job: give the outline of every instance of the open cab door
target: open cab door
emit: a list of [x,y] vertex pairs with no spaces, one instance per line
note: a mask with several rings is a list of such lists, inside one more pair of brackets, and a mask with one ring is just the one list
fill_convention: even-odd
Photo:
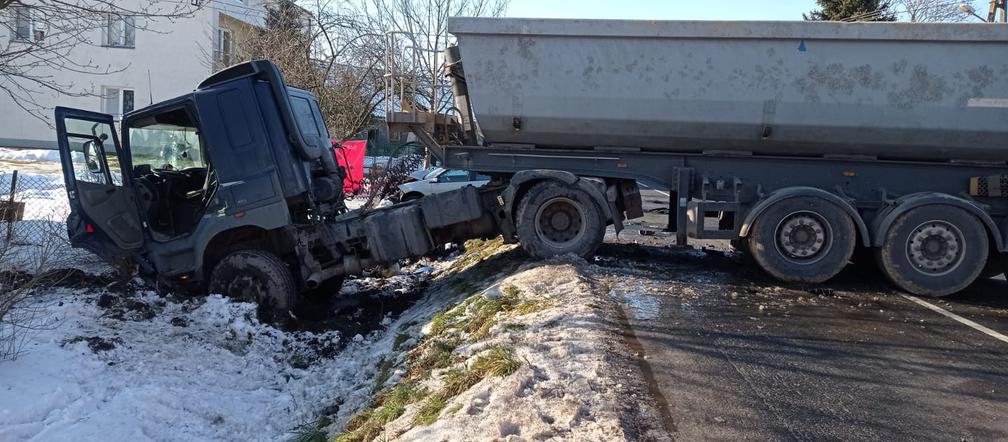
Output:
[[130,180],[130,158],[123,152],[111,115],[60,107],[55,108],[55,120],[62,167],[70,208],[67,224],[69,239],[73,246],[90,250],[109,262],[118,260],[139,250],[144,245],[144,236],[134,193]]

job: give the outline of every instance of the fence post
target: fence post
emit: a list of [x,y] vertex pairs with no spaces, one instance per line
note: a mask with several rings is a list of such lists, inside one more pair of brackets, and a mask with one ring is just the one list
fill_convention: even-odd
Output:
[[[11,184],[10,188],[8,210],[12,211],[14,210],[15,194],[17,187],[18,171],[14,170],[12,174]],[[7,223],[6,240],[9,243],[12,239],[15,216],[10,216]]]

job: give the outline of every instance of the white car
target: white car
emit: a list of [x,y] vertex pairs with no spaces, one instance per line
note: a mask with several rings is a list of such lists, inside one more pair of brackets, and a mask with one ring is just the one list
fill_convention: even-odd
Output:
[[402,195],[399,201],[411,201],[427,195],[458,189],[470,185],[477,187],[484,186],[490,181],[490,177],[466,170],[456,169],[434,168],[418,180],[398,185]]

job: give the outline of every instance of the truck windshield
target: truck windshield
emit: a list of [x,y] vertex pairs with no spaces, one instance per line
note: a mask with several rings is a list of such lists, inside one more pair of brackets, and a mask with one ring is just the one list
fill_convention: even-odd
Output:
[[144,165],[150,165],[153,170],[180,170],[206,167],[199,136],[195,127],[159,123],[141,127],[133,127],[129,128],[130,149],[133,166]]

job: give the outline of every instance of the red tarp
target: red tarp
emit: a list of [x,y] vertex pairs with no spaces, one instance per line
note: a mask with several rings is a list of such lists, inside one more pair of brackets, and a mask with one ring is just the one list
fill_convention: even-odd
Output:
[[344,181],[344,192],[350,193],[360,189],[363,178],[363,167],[366,151],[367,140],[348,141],[344,141],[341,146],[337,146],[337,141],[333,140],[334,148],[338,164],[346,169],[347,175]]

